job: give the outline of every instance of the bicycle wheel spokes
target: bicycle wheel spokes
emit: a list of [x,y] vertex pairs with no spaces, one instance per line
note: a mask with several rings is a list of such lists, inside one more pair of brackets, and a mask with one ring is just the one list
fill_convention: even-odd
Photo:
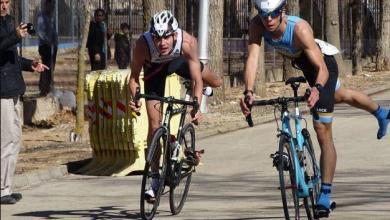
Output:
[[193,165],[188,161],[190,161],[185,155],[187,154],[184,152],[195,152],[195,132],[194,128],[192,124],[188,124],[184,126],[184,127],[178,140],[181,147],[180,152],[181,150],[182,157],[179,156],[180,160],[173,163],[173,174],[172,176],[173,182],[170,187],[170,208],[173,215],[178,214],[182,209],[184,205],[189,189],[192,175]]
[[282,200],[284,213],[286,219],[299,219],[299,201],[297,195],[297,185],[295,179],[294,164],[291,152],[290,144],[287,138],[283,134],[280,138],[279,147],[279,151],[278,166],[280,186]]
[[320,175],[320,171],[316,161],[316,159],[310,136],[305,137],[304,148],[304,154],[305,162],[304,160],[305,170],[305,180],[307,184],[311,187],[309,193],[309,198],[305,198],[304,203],[305,203],[305,207],[308,219],[316,219],[316,216],[314,215],[316,202],[320,192],[320,184],[321,180]]
[[165,150],[167,145],[167,137],[166,133],[164,129],[158,129],[155,133],[148,149],[148,153],[147,160],[145,164],[144,172],[143,177],[141,188],[141,202],[140,200],[141,214],[142,218],[148,220],[153,218],[157,211],[159,204],[161,196],[164,190],[164,184],[166,175],[167,167],[167,162]]

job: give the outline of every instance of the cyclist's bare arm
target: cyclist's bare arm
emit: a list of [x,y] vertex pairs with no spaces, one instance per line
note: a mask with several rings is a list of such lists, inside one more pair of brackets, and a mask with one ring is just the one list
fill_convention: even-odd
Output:
[[327,67],[323,58],[323,56],[318,46],[314,40],[313,32],[311,26],[305,21],[303,20],[297,24],[295,28],[294,33],[295,41],[297,48],[301,48],[307,56],[310,61],[314,66],[318,72],[316,83],[319,83],[324,86],[328,79],[329,75]]
[[[248,56],[245,65],[244,77],[245,87],[245,91],[254,91],[254,86],[256,75],[261,45],[262,41],[262,37],[263,27],[259,16],[256,16],[250,21],[249,30]],[[251,104],[254,99],[253,93],[249,92],[246,96],[245,100],[240,98],[240,106],[243,113],[246,117],[250,112],[250,110],[247,104]]]
[[[322,54],[318,46],[314,40],[313,32],[310,26],[306,21],[303,20],[297,24],[294,30],[295,44],[297,48],[301,48],[307,56],[309,60],[317,70],[318,74],[317,77],[316,82],[324,86],[327,81],[329,77],[329,73]],[[308,100],[309,107],[313,107],[317,101],[319,97],[319,91],[314,87],[310,96]]]
[[183,31],[183,40],[182,51],[184,56],[187,60],[188,61],[191,78],[194,84],[193,92],[194,90],[193,96],[198,98],[198,102],[200,103],[201,101],[203,88],[203,84],[201,70],[198,51],[198,44],[196,38],[195,38],[189,34],[187,32]]
[[245,89],[253,91],[256,75],[256,73],[260,51],[260,47],[262,42],[262,28],[261,21],[259,16],[256,16],[251,20],[249,28],[249,35],[248,52],[248,56],[245,65],[244,79],[245,85]]
[[[317,78],[315,84],[320,83],[323,87],[328,80],[329,76],[328,68],[326,66],[324,59],[320,50],[314,39],[313,35],[313,31],[310,26],[307,22],[302,20],[302,21],[298,23],[295,27],[294,33],[295,43],[296,48],[301,48],[318,72]],[[319,97],[319,91],[314,86],[311,90],[311,93],[308,99],[308,106],[312,108],[317,101],[318,101]]]
[[[143,37],[141,36],[137,41],[133,50],[133,55],[134,55],[130,65],[131,69],[131,73],[129,83],[129,88],[132,95],[133,96],[135,95],[137,86],[138,87],[140,87],[139,80],[140,73],[142,69],[143,65],[147,58],[148,54],[148,49],[145,41]],[[134,102],[130,101],[130,107],[135,111],[139,111],[139,108],[140,104],[139,102],[137,106],[136,107]]]

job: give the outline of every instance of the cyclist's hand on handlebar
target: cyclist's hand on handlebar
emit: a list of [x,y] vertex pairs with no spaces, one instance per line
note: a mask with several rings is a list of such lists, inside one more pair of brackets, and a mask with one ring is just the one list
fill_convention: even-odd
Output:
[[198,125],[200,120],[202,119],[202,112],[201,114],[200,110],[196,110],[194,108],[191,112],[192,122],[196,125]]
[[253,102],[255,98],[255,96],[252,92],[248,92],[244,97],[245,98],[240,98],[240,106],[242,111],[244,115],[244,116],[248,116],[250,114],[251,110],[250,111],[250,106]]
[[316,87],[312,87],[310,90],[311,93],[310,94],[309,98],[307,99],[307,103],[309,108],[313,108],[315,104],[316,104],[319,99],[319,92],[317,88]]
[[140,113],[141,105],[142,105],[140,101],[138,100],[139,101],[130,100],[129,102],[129,106],[131,110],[138,113],[139,111]]

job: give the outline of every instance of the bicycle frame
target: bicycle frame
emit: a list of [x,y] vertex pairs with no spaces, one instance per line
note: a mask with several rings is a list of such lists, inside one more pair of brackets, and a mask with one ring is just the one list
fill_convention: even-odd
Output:
[[[162,127],[166,130],[167,134],[169,134],[170,134],[170,122],[173,116],[180,114],[181,114],[179,122],[179,125],[176,137],[178,139],[184,124],[187,110],[187,105],[184,105],[177,109],[173,108],[174,104],[173,103],[169,103],[166,110],[161,126]],[[187,89],[184,101],[189,101],[191,96],[191,90],[187,88]],[[170,99],[174,99],[174,97],[168,97],[168,102],[169,100]],[[171,143],[170,136],[170,135],[169,136],[169,142],[167,143]]]
[[[303,154],[303,150],[304,138],[302,134],[302,129],[301,120],[302,120],[298,106],[298,103],[295,103],[295,113],[292,117],[288,110],[287,106],[282,106],[281,115],[282,128],[279,135],[282,134],[289,138],[290,145],[292,154],[292,158],[294,165],[295,169],[294,169],[296,180],[297,188],[298,186],[297,194],[299,198],[304,198],[309,196],[309,190],[312,186],[312,183],[306,184],[304,174],[304,169],[300,163],[301,159],[300,159],[299,155]],[[293,133],[290,123],[291,118],[295,119],[294,120],[295,128],[295,136]]]

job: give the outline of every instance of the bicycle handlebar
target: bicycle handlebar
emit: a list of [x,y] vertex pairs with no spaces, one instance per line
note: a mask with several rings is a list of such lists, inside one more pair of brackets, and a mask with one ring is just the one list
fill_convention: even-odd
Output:
[[[193,101],[187,101],[179,99],[175,99],[173,96],[165,97],[155,96],[157,95],[142,94],[140,93],[140,89],[138,86],[136,89],[136,93],[133,99],[137,108],[137,101],[141,99],[142,98],[149,99],[158,100],[161,102],[171,104],[177,104],[191,106],[193,107],[195,111],[198,111],[199,107],[198,99],[197,97],[193,97]],[[139,116],[140,114],[138,111],[137,115]]]
[[[250,111],[253,106],[260,106],[271,105],[282,104],[280,105],[287,104],[293,102],[303,102],[307,100],[311,93],[310,89],[306,89],[305,95],[304,96],[290,97],[279,97],[274,99],[264,100],[254,100],[249,106],[246,99],[245,101],[250,109]],[[251,113],[250,113],[246,116],[246,120],[249,126],[252,127],[254,126],[253,119],[252,121]],[[314,108],[311,108],[311,112],[315,120],[318,120],[319,118],[317,111],[316,112]]]

